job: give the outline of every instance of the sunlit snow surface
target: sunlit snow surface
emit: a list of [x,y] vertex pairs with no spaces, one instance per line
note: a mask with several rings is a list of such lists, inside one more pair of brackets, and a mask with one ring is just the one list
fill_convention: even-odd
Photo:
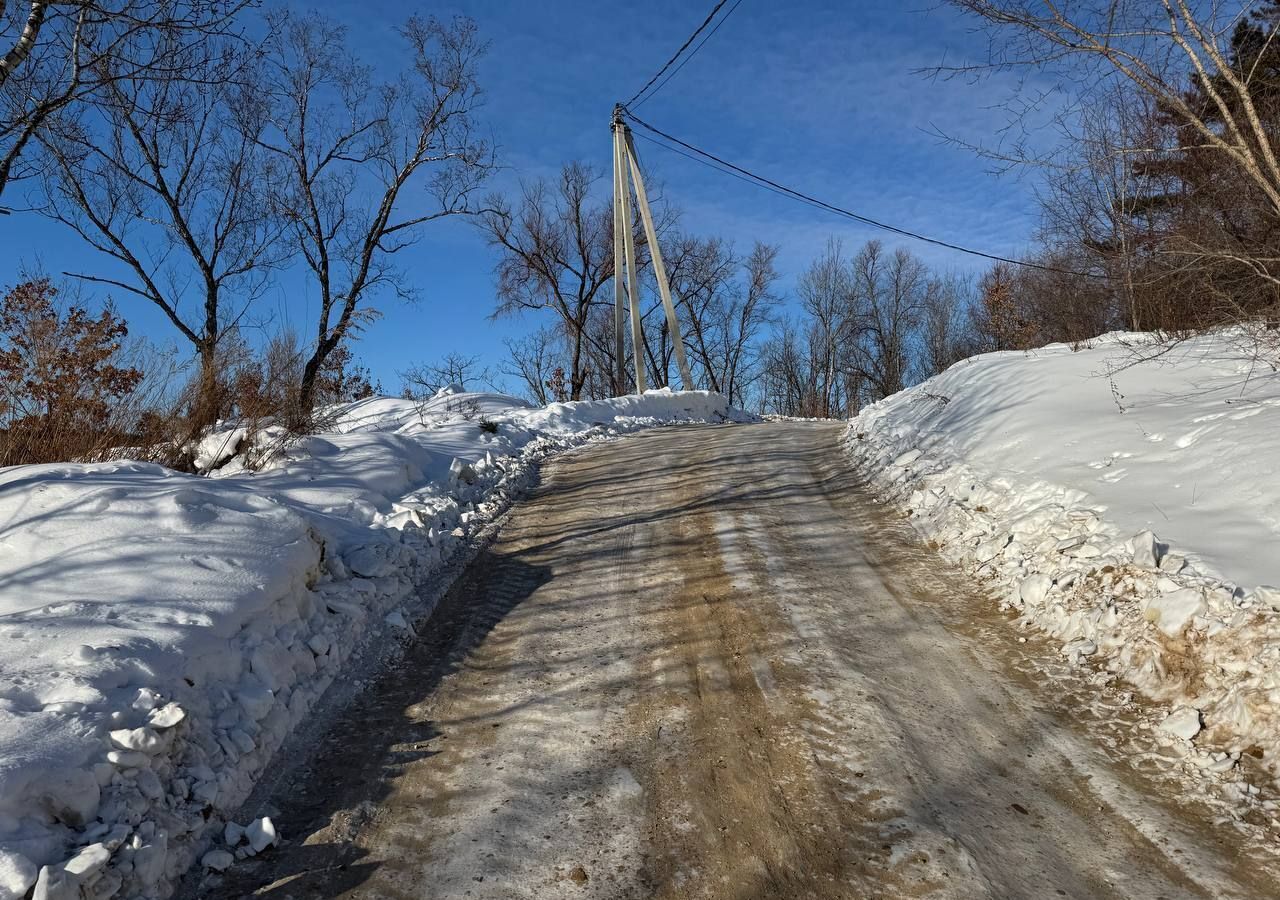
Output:
[[1065,657],[1119,676],[1174,710],[1161,736],[1185,754],[1187,766],[1220,774],[1239,768],[1242,752],[1274,778],[1280,749],[1280,590],[1280,519],[1280,380],[1258,340],[1277,346],[1277,334],[1233,330],[1168,345],[1143,334],[1110,334],[1078,347],[1056,344],[1034,351],[993,353],[961,362],[943,374],[866,409],[850,423],[845,439],[848,451],[875,488],[903,511],[946,554],[985,582],[1023,621],[1060,638]]

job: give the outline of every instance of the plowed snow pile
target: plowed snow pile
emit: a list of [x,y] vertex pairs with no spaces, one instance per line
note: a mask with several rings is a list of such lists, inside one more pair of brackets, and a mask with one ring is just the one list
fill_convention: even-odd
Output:
[[163,896],[199,850],[217,868],[275,841],[269,820],[223,830],[222,818],[242,802],[274,752],[360,647],[408,634],[409,622],[426,616],[418,590],[530,480],[537,459],[590,440],[658,424],[740,418],[717,394],[653,391],[644,395],[531,409],[512,397],[444,392],[428,404],[379,398],[332,410],[332,426],[289,446],[256,474],[246,471],[244,432],[229,430],[205,439],[198,460],[213,476],[191,476],[140,462],[31,466],[0,469],[0,899]]
[[[1190,767],[1226,775],[1238,769],[1242,753],[1259,761],[1273,777],[1280,776],[1280,612],[1280,548],[1280,376],[1253,352],[1246,334],[1230,332],[1189,340],[1166,350],[1145,334],[1111,334],[1078,349],[1058,344],[1027,353],[992,353],[957,364],[943,374],[864,410],[847,428],[846,447],[884,497],[903,508],[942,552],[986,580],[1029,623],[1060,638],[1064,653],[1080,662],[1086,658],[1173,709],[1158,731]],[[1223,779],[1244,804],[1258,806],[1254,788],[1231,776]],[[1273,803],[1260,804],[1274,823]]]

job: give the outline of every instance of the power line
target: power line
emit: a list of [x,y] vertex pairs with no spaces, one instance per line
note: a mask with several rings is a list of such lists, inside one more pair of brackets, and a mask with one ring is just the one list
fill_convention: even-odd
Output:
[[873,219],[834,205],[763,177],[675,137],[640,119],[624,105],[623,114],[634,124],[690,152],[686,153],[659,141],[651,142],[714,169],[779,194],[834,213],[872,227],[915,240],[985,259],[1059,274],[1090,278],[1101,277],[1093,273],[1075,271],[1024,260],[1015,259],[981,251],[918,233]]
[[647,96],[634,103],[637,107],[646,102],[664,87],[687,63],[718,30],[737,8],[743,0],[737,0],[734,3],[702,40],[680,62]]
[[703,22],[666,63],[641,89],[626,102],[623,106],[636,102],[676,61],[705,28],[710,24],[727,0],[719,0]]

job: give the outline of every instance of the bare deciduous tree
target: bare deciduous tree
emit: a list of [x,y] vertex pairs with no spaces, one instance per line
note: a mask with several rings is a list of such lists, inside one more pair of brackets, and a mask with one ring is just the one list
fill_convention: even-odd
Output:
[[915,337],[924,313],[929,282],[927,270],[921,261],[904,248],[898,248],[887,254],[879,241],[873,240],[864,245],[852,262],[851,273],[853,308],[848,315],[849,327],[857,335],[849,344],[852,368],[868,387],[870,400],[879,400],[903,389],[911,379]]
[[[582,399],[590,383],[620,389],[613,385],[612,313],[604,314],[613,304],[612,292],[604,290],[613,281],[613,215],[610,200],[593,196],[599,177],[589,165],[576,162],[565,165],[555,182],[540,181],[524,184],[517,204],[497,195],[489,198],[478,222],[487,239],[501,254],[496,269],[498,281],[498,307],[494,315],[506,315],[526,311],[550,311],[555,315],[569,346],[566,363],[569,399]],[[637,212],[632,221],[639,272],[648,268],[647,244]],[[670,209],[651,198],[659,240],[668,233],[676,217]]]
[[147,78],[107,77],[103,101],[40,137],[51,158],[47,214],[69,226],[93,248],[114,262],[121,275],[69,274],[88,282],[108,285],[156,305],[198,353],[200,374],[190,414],[194,428],[210,424],[223,412],[219,389],[218,344],[237,324],[266,285],[268,272],[278,260],[279,223],[264,193],[273,180],[257,135],[240,129],[233,112],[255,88],[245,81],[252,53],[238,42],[218,41],[181,56],[185,68],[167,74],[152,71]]
[[465,391],[492,384],[493,376],[487,367],[482,366],[478,356],[467,356],[452,351],[438,361],[418,364],[399,374],[402,380],[404,396],[413,399],[429,399],[443,389],[452,388]]
[[971,326],[972,320],[970,315],[974,302],[971,279],[952,274],[931,279],[925,294],[920,338],[922,346],[918,373],[923,377],[931,377],[944,371],[955,363],[978,352]]
[[778,276],[775,266],[778,248],[757,243],[745,259],[739,258],[725,242],[715,238],[707,240],[685,239],[681,248],[670,254],[675,260],[670,270],[672,292],[678,300],[686,342],[695,368],[695,378],[712,390],[722,393],[734,404],[742,403],[757,374],[753,368],[758,340],[764,328],[772,319],[777,302],[774,286]]
[[186,55],[208,41],[218,39],[232,29],[236,14],[251,4],[248,0],[44,0],[0,5],[0,196],[11,182],[32,173],[33,167],[22,163],[37,136],[49,130],[61,113],[83,103],[111,102],[111,86],[115,81],[181,77]]
[[[1063,137],[1056,151],[1029,152],[1025,143],[1014,140],[996,155],[1009,162],[1048,165],[1051,173],[1047,209],[1051,253],[1073,255],[1091,274],[1107,276],[1113,286],[1102,306],[1122,312],[1130,327],[1182,329],[1275,314],[1280,310],[1280,151],[1275,138],[1280,121],[1280,3],[1233,4],[1187,0],[1070,0],[1051,4],[1022,0],[948,0],[989,26],[994,48],[988,63],[938,69],[949,73],[1016,68],[1055,72],[1077,95],[1054,119]],[[1064,235],[1077,244],[1072,248],[1057,243]],[[1099,295],[1080,288],[1076,299]],[[1090,310],[1096,320],[1105,310]]]
[[299,408],[305,412],[313,406],[317,380],[329,355],[376,313],[370,301],[382,289],[407,298],[414,294],[391,258],[420,237],[423,223],[472,212],[471,196],[494,167],[491,147],[476,135],[474,114],[481,100],[476,68],[485,48],[471,19],[411,19],[399,30],[413,59],[410,68],[392,81],[377,82],[371,66],[349,53],[344,29],[316,14],[276,17],[266,59],[263,101],[247,121],[248,133],[279,160],[282,177],[273,192],[276,211],[285,220],[290,241],[316,281],[319,308],[311,354],[303,366]]
[[518,207],[497,195],[487,202],[491,209],[482,214],[479,222],[490,243],[503,252],[497,267],[499,305],[495,315],[515,313],[522,310],[550,310],[559,318],[570,343],[569,376],[569,399],[580,400],[587,377],[587,325],[594,306],[604,301],[603,289],[613,278],[612,210],[609,203],[592,200],[592,189],[599,176],[585,163],[567,163],[554,185],[541,181],[524,185]]
[[552,328],[543,327],[520,339],[509,339],[505,344],[509,352],[510,367],[506,373],[518,378],[525,386],[529,398],[540,405],[562,398],[553,395],[551,390],[556,369],[554,362],[557,336]]

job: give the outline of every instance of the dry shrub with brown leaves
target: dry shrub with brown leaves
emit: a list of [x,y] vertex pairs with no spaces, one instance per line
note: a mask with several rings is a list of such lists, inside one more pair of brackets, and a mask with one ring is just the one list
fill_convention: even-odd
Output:
[[0,303],[0,465],[104,458],[110,449],[127,441],[137,421],[130,421],[131,406],[128,402],[143,381],[143,372],[123,358],[122,343],[128,332],[124,323],[109,307],[96,316],[79,305],[58,306],[56,290],[47,278],[25,281],[5,293]]

